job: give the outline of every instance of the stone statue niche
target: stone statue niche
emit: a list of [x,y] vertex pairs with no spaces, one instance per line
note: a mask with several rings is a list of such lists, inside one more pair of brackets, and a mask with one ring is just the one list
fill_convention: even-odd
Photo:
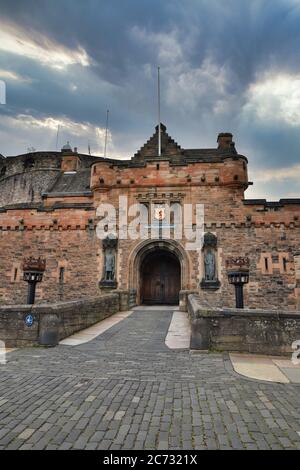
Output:
[[204,275],[200,285],[201,289],[210,289],[215,290],[220,287],[220,283],[218,279],[217,270],[216,253],[217,255],[217,238],[213,233],[207,232],[204,236],[204,241],[202,249],[203,269]]
[[102,278],[100,282],[100,287],[108,288],[113,289],[117,287],[116,276],[116,257],[118,240],[115,238],[106,237],[102,242],[103,254],[103,274]]

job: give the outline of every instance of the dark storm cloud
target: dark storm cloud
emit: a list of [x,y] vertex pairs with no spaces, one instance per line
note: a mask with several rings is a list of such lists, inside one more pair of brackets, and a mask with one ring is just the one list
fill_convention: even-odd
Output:
[[90,60],[88,67],[78,63],[59,70],[37,60],[0,49],[0,69],[13,71],[25,80],[7,80],[8,102],[5,112],[12,115],[28,114],[40,119],[50,116],[57,118],[64,116],[77,122],[87,122],[100,127],[104,125],[106,107],[111,110],[111,127],[117,150],[122,148],[131,153],[136,150],[132,145],[141,145],[152,131],[155,123],[155,66],[160,63],[162,70],[162,98],[163,118],[175,139],[185,147],[214,146],[217,133],[223,130],[233,131],[240,152],[248,153],[252,168],[268,169],[291,166],[297,163],[300,140],[299,125],[291,125],[287,122],[273,121],[272,116],[259,120],[253,111],[248,113],[249,90],[253,84],[265,80],[265,76],[279,74],[300,75],[300,0],[165,0],[114,0],[110,1],[82,0],[41,0],[37,2],[33,0],[0,0],[1,22],[26,32],[26,38],[46,51],[50,42],[68,51],[85,50]]

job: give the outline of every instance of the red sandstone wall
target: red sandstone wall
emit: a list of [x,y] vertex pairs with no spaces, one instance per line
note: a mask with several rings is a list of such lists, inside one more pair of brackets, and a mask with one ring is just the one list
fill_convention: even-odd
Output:
[[[106,163],[98,163],[92,167],[91,183],[94,188],[94,208],[87,209],[73,208],[56,209],[49,212],[30,209],[10,210],[0,213],[0,303],[24,302],[26,295],[26,285],[21,279],[20,267],[23,257],[28,255],[41,256],[47,258],[47,268],[43,283],[38,287],[37,298],[41,301],[48,301],[86,297],[99,294],[98,283],[102,276],[103,257],[101,246],[92,225],[97,223],[95,210],[100,202],[110,202],[117,207],[120,195],[127,195],[129,204],[141,201],[152,202],[165,200],[205,205],[205,216],[206,230],[215,233],[218,238],[218,272],[222,287],[216,292],[200,291],[200,295],[210,300],[212,304],[220,306],[232,306],[234,301],[233,289],[228,283],[225,268],[225,259],[233,255],[248,255],[251,261],[250,282],[246,289],[245,304],[250,307],[281,307],[295,309],[300,297],[300,263],[299,259],[300,219],[300,205],[287,205],[274,209],[260,204],[248,206],[243,204],[244,188],[247,182],[247,170],[243,160],[228,159],[223,164],[193,164],[181,167],[171,167],[168,162],[159,162],[159,171],[154,163],[149,163],[146,168],[126,168],[121,170]],[[131,253],[140,241],[127,240],[119,242],[117,268],[119,288],[130,288],[130,274]],[[186,271],[182,288],[196,290],[203,276],[203,264],[202,255],[196,252],[188,252],[190,270]],[[91,202],[92,198],[82,196],[75,198],[49,198],[45,202],[48,211],[55,202],[78,204]],[[59,286],[59,267],[65,267],[65,286]],[[268,258],[268,271],[265,270],[265,258]],[[286,258],[286,272],[283,267],[283,258]]]
[[[46,257],[47,265],[43,282],[37,287],[37,302],[45,302],[57,300],[79,299],[99,294],[98,281],[100,276],[98,268],[97,257],[99,245],[94,232],[78,229],[56,230],[43,229],[39,230],[9,231],[4,230],[0,231],[0,277],[1,281],[0,290],[0,300],[1,304],[10,303],[26,303],[26,297],[27,285],[22,279],[21,265],[23,257],[31,255]],[[65,281],[63,286],[59,284],[59,270],[61,266],[65,268]]]

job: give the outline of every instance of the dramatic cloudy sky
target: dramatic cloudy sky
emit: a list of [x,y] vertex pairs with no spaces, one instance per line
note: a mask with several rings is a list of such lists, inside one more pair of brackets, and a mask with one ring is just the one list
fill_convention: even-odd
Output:
[[86,154],[89,143],[93,154],[103,155],[106,108],[110,110],[109,127],[110,131],[108,152],[110,156],[123,158],[131,156],[153,132],[156,121],[156,66],[161,66],[162,121],[167,125],[169,133],[185,148],[216,146],[216,136],[221,131],[233,131],[238,151],[249,158],[250,177],[256,184],[246,192],[247,197],[264,197],[273,200],[283,197],[300,197],[300,0],[45,0],[0,0],[0,80],[5,81],[7,89],[7,105],[0,105],[0,153],[7,156],[25,152],[31,147],[40,150],[56,150],[57,127],[60,123],[59,148],[68,140]]

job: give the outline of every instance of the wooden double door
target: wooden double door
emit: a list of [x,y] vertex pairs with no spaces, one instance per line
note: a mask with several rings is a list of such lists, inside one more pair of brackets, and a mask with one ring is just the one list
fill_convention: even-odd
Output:
[[180,264],[177,258],[170,253],[159,250],[147,256],[142,265],[141,272],[141,299],[143,304],[179,304],[179,295],[181,280]]

